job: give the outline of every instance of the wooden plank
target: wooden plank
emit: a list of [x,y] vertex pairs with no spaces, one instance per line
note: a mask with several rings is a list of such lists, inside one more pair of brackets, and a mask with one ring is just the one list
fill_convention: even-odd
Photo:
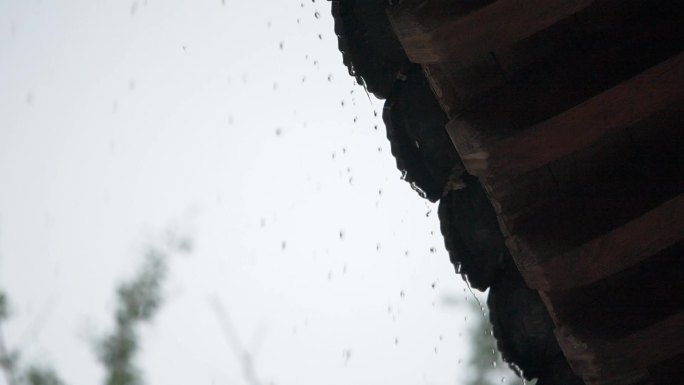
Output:
[[555,290],[576,287],[594,282],[631,266],[684,238],[684,194],[681,194],[656,208],[616,229],[578,247],[539,264],[528,265],[520,261],[523,257],[534,252],[529,249],[527,243],[522,237],[515,235],[507,239],[507,244],[518,264],[520,270],[529,286],[539,290]]
[[531,170],[543,166],[588,147],[606,136],[620,131],[674,105],[684,102],[684,52],[623,83],[616,86],[561,114],[505,139],[485,138],[482,133],[477,134],[467,130],[453,128],[449,131],[468,171],[476,175],[489,179],[513,178]]
[[621,339],[611,340],[595,336],[588,336],[564,326],[556,329],[556,336],[565,356],[575,372],[581,375],[587,384],[594,385],[610,384],[615,385],[627,385],[651,383],[648,368],[684,352],[684,312],[680,312],[672,316]]
[[483,55],[521,40],[554,24],[578,12],[592,4],[595,0],[498,0],[490,4],[460,17],[443,21],[440,25],[425,30],[420,27],[422,16],[419,10],[388,9],[388,15],[394,29],[411,61],[423,64],[457,60],[462,58]]
[[639,332],[633,334],[620,340],[617,345],[617,349],[623,352],[628,359],[644,367],[650,366],[678,354],[684,353],[684,312],[680,312]]

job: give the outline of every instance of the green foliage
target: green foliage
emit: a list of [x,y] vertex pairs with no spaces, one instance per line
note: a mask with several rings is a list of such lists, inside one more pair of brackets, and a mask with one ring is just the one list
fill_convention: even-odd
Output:
[[114,331],[97,342],[96,349],[99,360],[106,370],[106,385],[139,385],[143,383],[142,372],[134,363],[134,359],[139,347],[139,338],[136,328],[140,323],[150,321],[159,308],[162,302],[162,293],[161,286],[167,273],[166,254],[156,250],[152,250],[147,254],[144,266],[132,280],[121,284],[117,290],[117,306],[115,314],[115,326]]
[[56,374],[51,368],[35,367],[31,367],[25,371],[23,382],[29,385],[64,385],[64,383],[60,380]]
[[0,291],[0,321],[4,320],[8,317],[7,300],[6,296],[4,292]]

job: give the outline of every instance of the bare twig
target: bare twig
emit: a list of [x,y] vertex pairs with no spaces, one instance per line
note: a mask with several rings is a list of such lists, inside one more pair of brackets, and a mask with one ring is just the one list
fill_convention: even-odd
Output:
[[242,365],[244,380],[251,385],[263,385],[256,372],[254,365],[253,354],[245,348],[237,333],[233,324],[224,306],[218,297],[215,295],[209,298],[209,303],[224,333],[225,338],[228,345]]

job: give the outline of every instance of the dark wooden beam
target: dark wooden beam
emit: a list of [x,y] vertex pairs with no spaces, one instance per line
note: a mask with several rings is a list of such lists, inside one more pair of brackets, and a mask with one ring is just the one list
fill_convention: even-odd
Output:
[[684,312],[680,312],[662,321],[658,322],[628,336],[617,340],[607,340],[603,338],[592,336],[583,336],[566,327],[561,327],[556,330],[556,336],[565,355],[576,373],[580,374],[588,385],[631,385],[652,383],[648,372],[648,368],[684,352]]
[[612,88],[554,117],[506,138],[490,135],[456,122],[446,126],[453,142],[460,154],[468,171],[485,179],[508,180],[572,154],[590,146],[608,135],[616,133],[642,121],[660,111],[684,102],[684,52],[627,81]]
[[[513,235],[507,240],[507,244],[529,286],[539,290],[555,290],[572,288],[591,283],[632,266],[684,238],[684,193],[639,217],[609,232],[578,247],[544,261],[543,256],[536,256],[534,250],[522,236]],[[543,261],[539,264],[529,264],[524,261]]]
[[439,25],[421,28],[421,20],[428,19],[413,7],[402,8],[401,4],[388,10],[388,15],[393,28],[411,61],[423,64],[458,60],[464,58],[482,55],[524,39],[578,12],[592,4],[595,0],[499,0],[457,18],[443,20]]

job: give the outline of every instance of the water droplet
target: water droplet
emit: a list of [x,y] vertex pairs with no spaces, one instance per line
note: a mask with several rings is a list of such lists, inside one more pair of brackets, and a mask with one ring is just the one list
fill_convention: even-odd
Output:
[[328,82],[331,82],[333,80],[333,76],[332,74],[328,74],[327,79]]
[[379,116],[378,115],[377,110],[374,110],[373,112],[375,117]]
[[341,103],[340,103],[342,107],[345,107],[345,100],[341,100]]
[[351,357],[351,350],[347,349],[343,351],[343,357],[346,365],[347,361],[348,362]]
[[281,137],[282,132],[281,128],[276,128],[275,133],[275,135],[279,137],[280,135]]
[[417,141],[415,141],[415,147],[419,149],[420,149],[420,143]]
[[[434,289],[436,288],[436,282],[434,282],[431,284],[431,288]],[[440,338],[441,340],[441,335]]]
[[317,20],[318,19],[320,18],[320,13],[317,11],[315,11],[314,16]]
[[398,337],[395,337],[394,341],[395,345],[398,345]]
[[496,361],[493,361],[492,363],[492,367],[496,367],[497,365]]
[[356,123],[358,119],[359,118],[355,116],[353,119],[353,122]]
[[506,381],[506,377],[502,377],[501,380],[502,383],[505,383]]
[[405,298],[405,293],[402,289],[400,292],[400,298]]
[[322,40],[322,34],[319,33],[318,36],[319,40]]
[[378,125],[374,125],[374,130],[378,130]]
[[336,154],[334,151],[332,154],[332,159],[335,159],[336,158]]
[[378,242],[378,244],[376,244],[376,251],[380,252],[379,251],[381,250],[381,246]]
[[436,248],[435,247],[431,247],[430,250],[431,253],[435,253],[436,252]]
[[[425,199],[427,196],[425,192],[414,182],[411,182],[411,188],[419,194],[419,196],[420,196]],[[404,174],[402,178],[403,179],[404,179],[406,175],[406,173],[404,170]]]
[[426,212],[426,217],[429,217],[432,212],[433,211],[429,210]]
[[353,183],[353,177],[349,177],[348,182],[351,186]]
[[260,227],[263,227],[261,228],[265,227],[266,223],[266,222],[265,218],[261,218],[260,221]]
[[284,49],[284,43],[282,40],[279,44],[279,49],[282,50]]
[[344,240],[345,236],[345,234],[343,230],[340,230],[339,233],[339,238],[340,240]]
[[409,251],[407,249],[404,253],[404,256],[408,256],[409,255]]
[[287,245],[286,241],[282,241],[281,244],[281,249],[284,250],[286,249]]
[[379,189],[378,191],[378,195],[382,195],[383,192],[382,189]]
[[378,152],[382,152],[382,147],[378,147],[377,150]]
[[343,146],[342,150],[343,154],[346,154],[346,150],[347,151],[345,146],[344,148]]

